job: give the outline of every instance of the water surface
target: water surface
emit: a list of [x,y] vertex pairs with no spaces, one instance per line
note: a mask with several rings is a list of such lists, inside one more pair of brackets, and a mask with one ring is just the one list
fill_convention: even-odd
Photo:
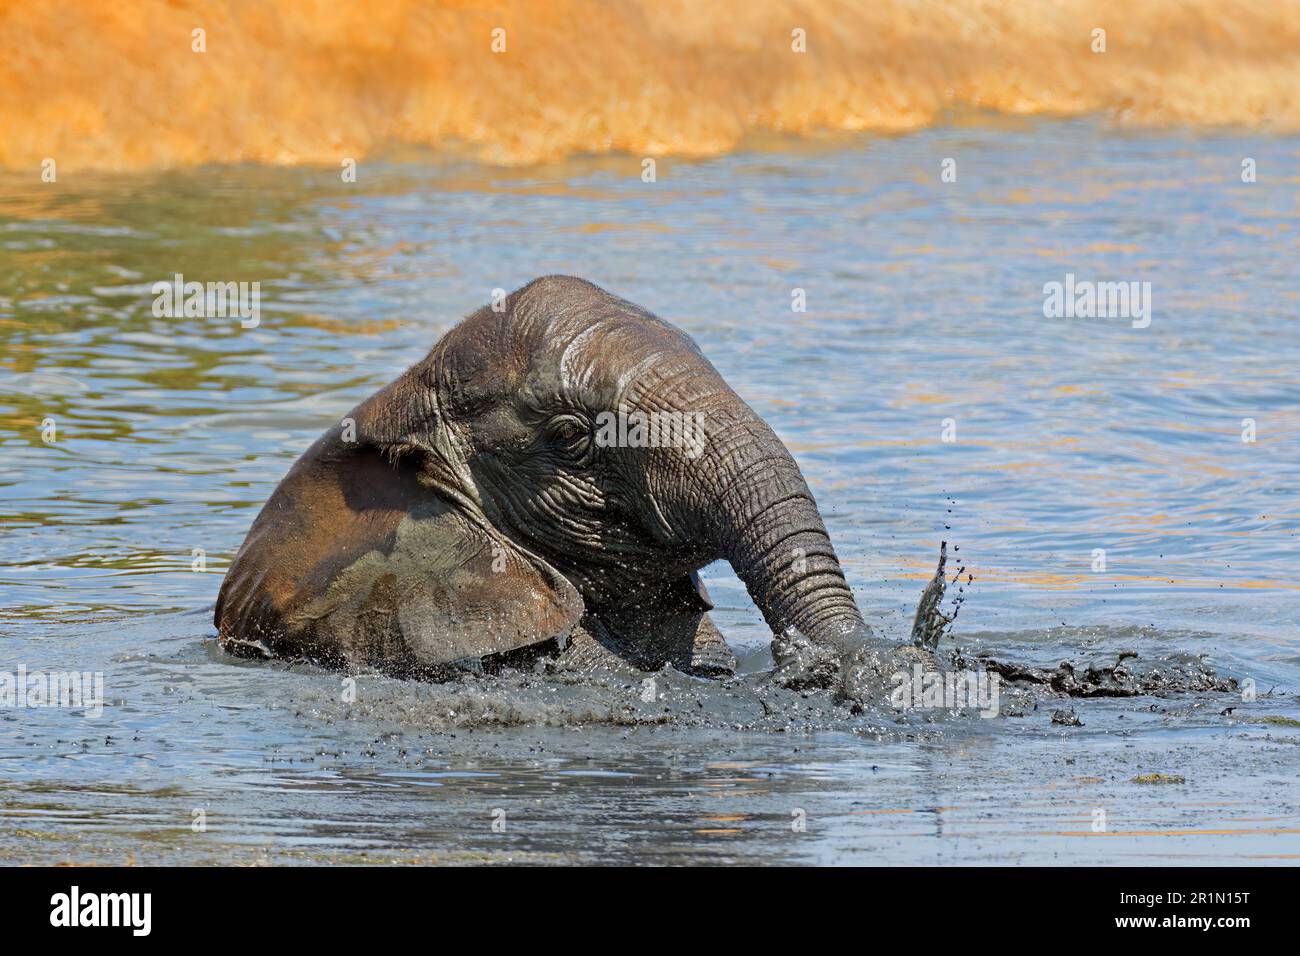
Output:
[[[0,180],[0,668],[103,670],[109,703],[98,721],[60,710],[0,710],[0,857],[7,861],[520,860],[913,862],[1294,860],[1300,852],[1300,734],[1261,717],[1298,717],[1300,586],[1295,575],[1300,429],[1300,335],[1296,334],[1300,138],[1112,131],[1085,121],[945,129],[687,162],[660,160],[657,183],[642,183],[639,159],[612,157],[510,171],[436,160],[364,164],[354,185],[330,169],[207,167],[180,172]],[[633,688],[579,688],[557,705],[528,688],[512,711],[512,685],[447,689],[362,677],[356,703],[341,701],[339,676],[310,668],[231,662],[212,645],[211,609],[223,572],[273,485],[323,428],[426,351],[444,330],[492,296],[546,272],[582,275],[680,325],[792,448],[813,488],[865,615],[901,637],[943,539],[970,576],[954,635],[961,645],[1028,662],[1187,652],[1273,696],[1076,702],[1084,727],[1051,725],[1049,708],[1013,718],[866,725],[815,716],[780,733],[753,725],[737,701],[717,719],[652,725]],[[243,330],[236,319],[156,319],[149,286],[178,272],[193,280],[261,282],[261,326]],[[1152,283],[1153,320],[1043,318],[1043,285],[1066,277]],[[719,624],[756,673],[763,668],[763,622],[726,566],[706,572]],[[1130,779],[1148,771],[1183,775],[1186,785],[1144,788]],[[665,707],[717,693],[683,685]],[[958,182],[940,182],[943,158],[957,159]],[[1257,161],[1258,182],[1241,182],[1242,157]],[[1107,833],[1090,829],[1096,807],[1109,809]],[[191,830],[194,810],[205,809],[208,831]],[[791,311],[794,289],[805,291],[807,312]]]

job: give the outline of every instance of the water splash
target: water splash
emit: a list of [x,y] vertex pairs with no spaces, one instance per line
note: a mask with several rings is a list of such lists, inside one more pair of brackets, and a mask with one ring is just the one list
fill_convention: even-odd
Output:
[[[5,4],[0,21],[0,166],[31,167],[53,157],[61,169],[123,169],[240,161],[337,164],[397,144],[430,147],[500,164],[534,164],[580,153],[624,152],[640,156],[720,154],[768,134],[912,130],[971,114],[1103,114],[1124,125],[1220,124],[1300,128],[1300,4],[1207,0],[1012,0],[886,0],[868,5],[834,0],[749,0],[729,3],[503,0],[488,9],[468,0],[394,0],[356,5],[276,0],[203,4],[142,0],[129,6],[88,0],[72,6]],[[1105,52],[1094,52],[1097,29],[1106,31]],[[203,30],[204,53],[193,50],[195,29]],[[807,52],[794,52],[796,30],[802,30]]]

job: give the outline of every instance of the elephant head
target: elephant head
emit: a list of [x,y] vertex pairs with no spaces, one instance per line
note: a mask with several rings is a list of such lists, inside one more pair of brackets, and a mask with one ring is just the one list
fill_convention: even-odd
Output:
[[544,277],[462,320],[419,362],[332,427],[294,465],[257,518],[223,585],[215,616],[223,645],[334,662],[419,670],[546,645],[581,666],[611,654],[648,668],[668,663],[705,673],[729,668],[726,646],[705,613],[712,606],[695,572],[718,558],[729,561],[778,639],[774,649],[789,683],[820,680],[868,635],[811,493],[795,461],[771,428],[735,393],[685,333],[628,302],[574,277]]

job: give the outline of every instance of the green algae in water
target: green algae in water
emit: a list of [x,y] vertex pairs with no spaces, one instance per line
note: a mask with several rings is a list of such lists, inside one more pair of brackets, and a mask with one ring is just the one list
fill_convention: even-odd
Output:
[[1170,784],[1186,784],[1185,778],[1179,775],[1170,775],[1159,773],[1150,773],[1134,777],[1131,782],[1139,784],[1151,785]]
[[1259,718],[1259,722],[1274,725],[1292,727],[1300,727],[1300,719],[1286,716],[1271,715]]

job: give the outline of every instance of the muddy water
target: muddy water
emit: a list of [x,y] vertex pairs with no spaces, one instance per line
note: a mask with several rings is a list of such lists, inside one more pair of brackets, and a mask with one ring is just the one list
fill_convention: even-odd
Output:
[[[952,129],[659,165],[659,182],[641,183],[639,161],[614,158],[503,173],[416,157],[368,167],[346,187],[329,170],[216,169],[37,182],[0,176],[0,669],[102,671],[107,703],[97,720],[66,709],[0,709],[0,858],[7,862],[621,861],[880,862],[1285,862],[1300,858],[1299,587],[1294,578],[1300,446],[1296,272],[1300,139],[1120,134],[1084,122]],[[522,673],[429,686],[359,674],[354,699],[337,676],[305,666],[230,661],[213,646],[210,614],[222,572],[275,481],[327,423],[424,352],[440,332],[491,295],[547,271],[581,274],[681,324],[795,451],[817,496],[865,613],[882,632],[903,636],[943,538],[964,599],[948,646],[1048,670],[1067,660],[1111,664],[1129,650],[1149,669],[1198,661],[1257,689],[1072,701],[1007,688],[1001,717],[845,707],[768,687],[762,622],[725,565],[706,572],[721,628],[742,652],[742,679],[720,686],[669,674],[575,682]],[[233,319],[155,319],[149,286],[178,272],[191,279],[262,282],[262,325],[246,331]],[[1151,326],[1124,319],[1044,319],[1042,286],[1070,274],[1098,281],[1151,281]],[[958,182],[939,182],[941,158],[958,158]],[[1256,159],[1258,183],[1239,181],[1243,156]],[[791,313],[794,288],[806,290],[808,312]],[[1134,783],[1155,772],[1183,783]]]

